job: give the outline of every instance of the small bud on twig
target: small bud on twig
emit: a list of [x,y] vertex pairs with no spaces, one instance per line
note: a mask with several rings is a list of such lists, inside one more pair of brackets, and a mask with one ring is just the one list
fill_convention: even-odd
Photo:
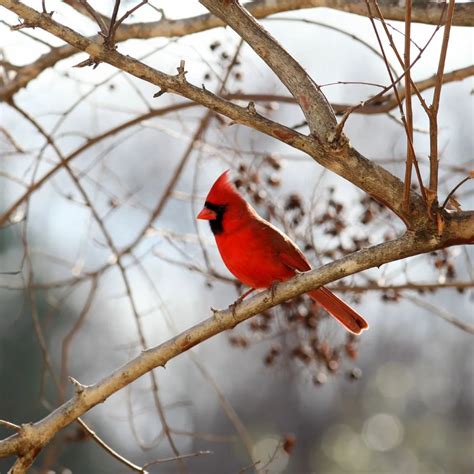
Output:
[[82,384],[74,378],[71,376],[68,377],[71,383],[73,384],[75,392],[77,395],[81,395],[84,391],[86,387],[86,386]]

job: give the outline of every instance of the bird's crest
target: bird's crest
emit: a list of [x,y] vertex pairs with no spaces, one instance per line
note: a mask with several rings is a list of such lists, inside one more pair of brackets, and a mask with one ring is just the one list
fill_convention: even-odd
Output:
[[229,178],[230,170],[225,170],[217,179],[208,193],[206,201],[218,205],[225,205],[237,199],[239,200],[243,200],[243,198],[232,183]]

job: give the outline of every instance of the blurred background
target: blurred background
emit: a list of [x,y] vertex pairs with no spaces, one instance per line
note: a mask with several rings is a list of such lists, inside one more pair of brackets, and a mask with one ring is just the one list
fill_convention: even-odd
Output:
[[[404,228],[397,218],[354,187],[298,151],[171,94],[153,98],[158,89],[101,63],[96,69],[72,67],[87,58],[82,52],[57,63],[14,95],[13,103],[0,102],[0,213],[5,212],[39,180],[70,156],[71,174],[61,167],[17,207],[0,233],[0,418],[18,424],[39,420],[71,395],[70,375],[84,384],[93,384],[148,346],[153,346],[210,316],[210,307],[225,308],[243,292],[221,262],[208,224],[194,220],[212,183],[223,170],[230,169],[237,186],[261,213],[296,240],[315,267],[360,248],[393,238]],[[367,318],[372,328],[356,340],[302,296],[203,344],[139,380],[87,413],[83,420],[110,446],[138,465],[150,463],[149,472],[235,473],[244,472],[303,473],[373,472],[380,473],[472,473],[474,445],[473,322],[473,252],[471,247],[457,247],[383,266],[330,285]],[[314,78],[332,104],[358,104],[389,83],[384,61],[372,50],[378,46],[369,19],[324,8],[279,14],[261,21]],[[289,94],[263,62],[228,27],[181,37],[123,41],[117,49],[171,75],[184,59],[188,81],[223,94],[254,95],[258,112],[307,134],[304,118],[296,106],[278,99]],[[473,166],[473,80],[469,78],[443,86],[439,119],[440,193],[442,200]],[[352,114],[346,123],[345,132],[357,150],[403,177],[406,139],[397,108],[383,114]],[[57,435],[37,460],[32,472],[126,472],[130,471],[98,446],[79,425],[72,425]],[[63,43],[38,29],[9,31],[18,21],[15,15],[1,9],[0,50],[2,60],[22,67]],[[159,21],[162,7],[167,18],[186,18],[206,12],[197,2],[181,1],[179,6],[156,0],[138,10],[126,22]],[[468,28],[453,27],[445,69],[448,73],[473,64],[473,34]],[[57,21],[92,36],[98,27],[64,2],[47,2]],[[423,177],[427,177],[429,148],[428,121],[414,101],[415,145]],[[416,81],[428,79],[436,72],[443,30],[438,31],[412,72]],[[413,51],[425,45],[436,27],[412,24]],[[454,195],[464,210],[474,207],[472,181]],[[391,22],[394,41],[403,51],[403,23]],[[102,13],[110,16],[114,2],[89,2]],[[388,57],[399,75],[401,71],[387,43]],[[0,472],[7,472],[13,459],[1,459]],[[123,13],[138,2],[122,2]],[[2,439],[12,433],[0,424]],[[432,88],[422,94],[431,102]],[[176,453],[190,456],[176,462]]]

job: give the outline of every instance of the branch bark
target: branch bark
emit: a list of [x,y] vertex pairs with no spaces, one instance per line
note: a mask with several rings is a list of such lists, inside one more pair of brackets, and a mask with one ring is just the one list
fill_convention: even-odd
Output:
[[[0,457],[18,455],[17,467],[28,465],[57,432],[99,403],[154,368],[163,366],[170,360],[211,337],[234,327],[252,316],[298,295],[340,278],[390,262],[454,245],[474,243],[474,211],[451,214],[442,209],[438,212],[443,224],[437,226],[429,220],[420,196],[410,192],[409,210],[402,210],[403,183],[385,169],[368,160],[346,143],[332,143],[329,136],[335,124],[334,115],[318,87],[299,65],[284,51],[282,47],[237,4],[228,4],[237,9],[230,12],[226,8],[219,11],[267,62],[283,81],[299,103],[315,136],[305,136],[260,115],[252,108],[241,107],[187,82],[182,63],[176,76],[170,76],[81,35],[51,19],[49,15],[41,13],[15,0],[0,0],[0,4],[15,12],[30,25],[40,27],[69,43],[76,50],[85,51],[94,62],[106,62],[141,79],[159,86],[162,90],[175,93],[290,145],[310,155],[319,163],[347,179],[389,207],[406,222],[410,230],[399,239],[356,252],[339,260],[280,284],[276,289],[265,291],[239,305],[235,310],[218,311],[211,317],[157,347],[147,350],[94,385],[86,386],[75,383],[76,393],[72,398],[39,422],[22,426],[17,433],[0,442]],[[207,5],[221,8],[223,2],[203,0]],[[0,218],[0,224],[8,219],[8,214]],[[67,164],[71,157],[62,161]]]
[[306,119],[311,132],[322,143],[327,143],[337,124],[334,112],[317,84],[306,72],[303,68],[250,14],[238,1],[223,2],[214,0],[200,0],[211,12],[225,21],[251,47],[279,78],[288,89],[299,105]]
[[[118,29],[115,36],[116,42],[122,42],[131,39],[147,39],[161,37],[178,37],[197,33],[226,25],[222,20],[211,14],[207,14],[188,18],[177,20],[163,18],[157,22],[137,23],[122,25]],[[330,8],[360,15],[367,16],[365,0],[342,1],[338,0],[258,0],[244,4],[249,12],[256,18],[262,18],[282,12],[321,7]],[[7,101],[17,92],[45,70],[62,60],[78,53],[77,48],[67,45],[53,49],[29,65],[19,68],[17,76],[12,80],[0,87],[0,100]],[[428,2],[426,4],[418,3],[413,7],[412,16],[412,22],[427,23],[437,25],[443,12],[443,4]],[[474,26],[474,2],[457,4],[452,22],[453,26]],[[404,8],[394,1],[378,2],[385,19],[403,21]],[[96,41],[100,38],[96,36],[90,39]],[[67,3],[79,3],[76,1],[68,1]]]
[[[408,211],[402,208],[403,184],[399,179],[380,166],[367,159],[347,143],[335,143],[330,146],[315,137],[303,135],[289,128],[268,119],[248,108],[241,107],[221,98],[206,90],[195,86],[186,81],[184,74],[171,76],[150,67],[133,58],[123,55],[79,34],[73,30],[54,21],[49,15],[45,15],[19,2],[12,0],[0,0],[0,4],[17,14],[30,25],[39,27],[60,38],[76,48],[89,54],[94,62],[106,62],[138,78],[159,86],[162,90],[178,94],[230,118],[235,122],[245,125],[279,140],[308,154],[320,164],[351,182],[388,207],[404,221],[409,229],[422,228],[426,223],[425,208],[421,197],[414,192],[410,193],[410,206]],[[321,94],[309,78],[306,82],[309,89],[307,97],[314,97]],[[315,130],[321,132],[326,125],[322,124],[315,119],[312,124]],[[310,110],[309,115],[313,117],[314,107],[307,103]],[[305,100],[300,94],[299,99],[305,109]],[[5,215],[0,220],[0,226],[5,223]],[[326,118],[330,119],[330,111],[326,111]]]
[[18,432],[0,442],[0,458],[17,455],[20,461],[34,456],[53,438],[55,434],[96,405],[103,402],[111,395],[153,369],[159,367],[164,367],[167,362],[202,342],[226,330],[234,328],[238,324],[257,314],[296,296],[340,278],[394,261],[459,243],[462,238],[465,243],[474,241],[474,212],[464,214],[462,219],[455,217],[447,219],[443,236],[425,232],[408,232],[398,239],[361,250],[314,270],[297,275],[295,278],[279,284],[275,289],[266,290],[239,304],[234,311],[230,309],[215,312],[213,316],[160,345],[142,352],[134,359],[116,370],[94,385],[84,386],[76,382],[74,396],[43,419],[33,424],[22,425]]
[[[96,144],[112,135],[117,134],[146,120],[199,105],[198,103],[188,102],[183,102],[167,107],[155,109],[141,116],[126,121],[122,124],[112,128],[88,141],[79,147],[65,158],[66,163],[71,161]],[[63,168],[61,161],[42,176],[0,216],[0,227],[6,224],[18,207],[22,205],[31,194],[39,189],[55,174]],[[265,94],[230,93],[221,96],[228,100],[239,100],[261,102],[276,102],[292,104],[296,104],[294,97],[288,96]],[[396,97],[392,94],[376,104],[365,105],[357,109],[354,113],[371,114],[385,113],[397,106]],[[443,84],[461,80],[474,75],[474,66],[469,66],[444,74],[443,79]],[[416,83],[417,88],[420,92],[435,86],[436,75]],[[342,113],[351,108],[351,104],[332,104],[333,110],[337,113]],[[401,88],[399,92],[400,97],[404,98],[406,94],[405,89]],[[21,151],[17,144],[13,143],[17,150]],[[124,252],[126,253],[131,249],[127,248]],[[6,137],[12,142],[12,137]],[[0,132],[7,132],[0,128]]]
[[[176,20],[164,18],[156,22],[138,23],[123,26],[122,29],[134,38],[141,39],[160,36],[165,37],[183,36],[226,25],[222,20],[211,14],[204,14],[193,17]],[[245,3],[246,9],[256,18],[261,18],[283,12],[305,9],[318,8],[328,8],[364,16],[368,16],[365,0],[257,0]],[[412,22],[437,25],[444,10],[443,4],[428,1],[424,2],[417,2],[413,5],[412,14]],[[474,3],[458,3],[453,20],[453,26],[474,26]],[[378,2],[385,19],[389,20],[404,21],[405,9],[397,0],[386,0]]]

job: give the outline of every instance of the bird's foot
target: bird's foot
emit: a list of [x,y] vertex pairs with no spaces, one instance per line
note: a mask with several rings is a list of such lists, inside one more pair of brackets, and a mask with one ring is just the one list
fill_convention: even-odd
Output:
[[237,306],[242,301],[239,297],[234,303],[230,304],[228,309],[231,310],[232,314],[232,315],[235,319],[236,313],[235,315]]
[[238,305],[251,293],[256,290],[253,288],[251,288],[244,293],[244,294],[239,297],[230,305],[229,304],[229,308],[232,312],[233,317],[235,317],[235,312]]
[[240,303],[250,294],[254,291],[255,291],[255,288],[251,288],[248,290],[235,301],[235,304],[239,304]]

